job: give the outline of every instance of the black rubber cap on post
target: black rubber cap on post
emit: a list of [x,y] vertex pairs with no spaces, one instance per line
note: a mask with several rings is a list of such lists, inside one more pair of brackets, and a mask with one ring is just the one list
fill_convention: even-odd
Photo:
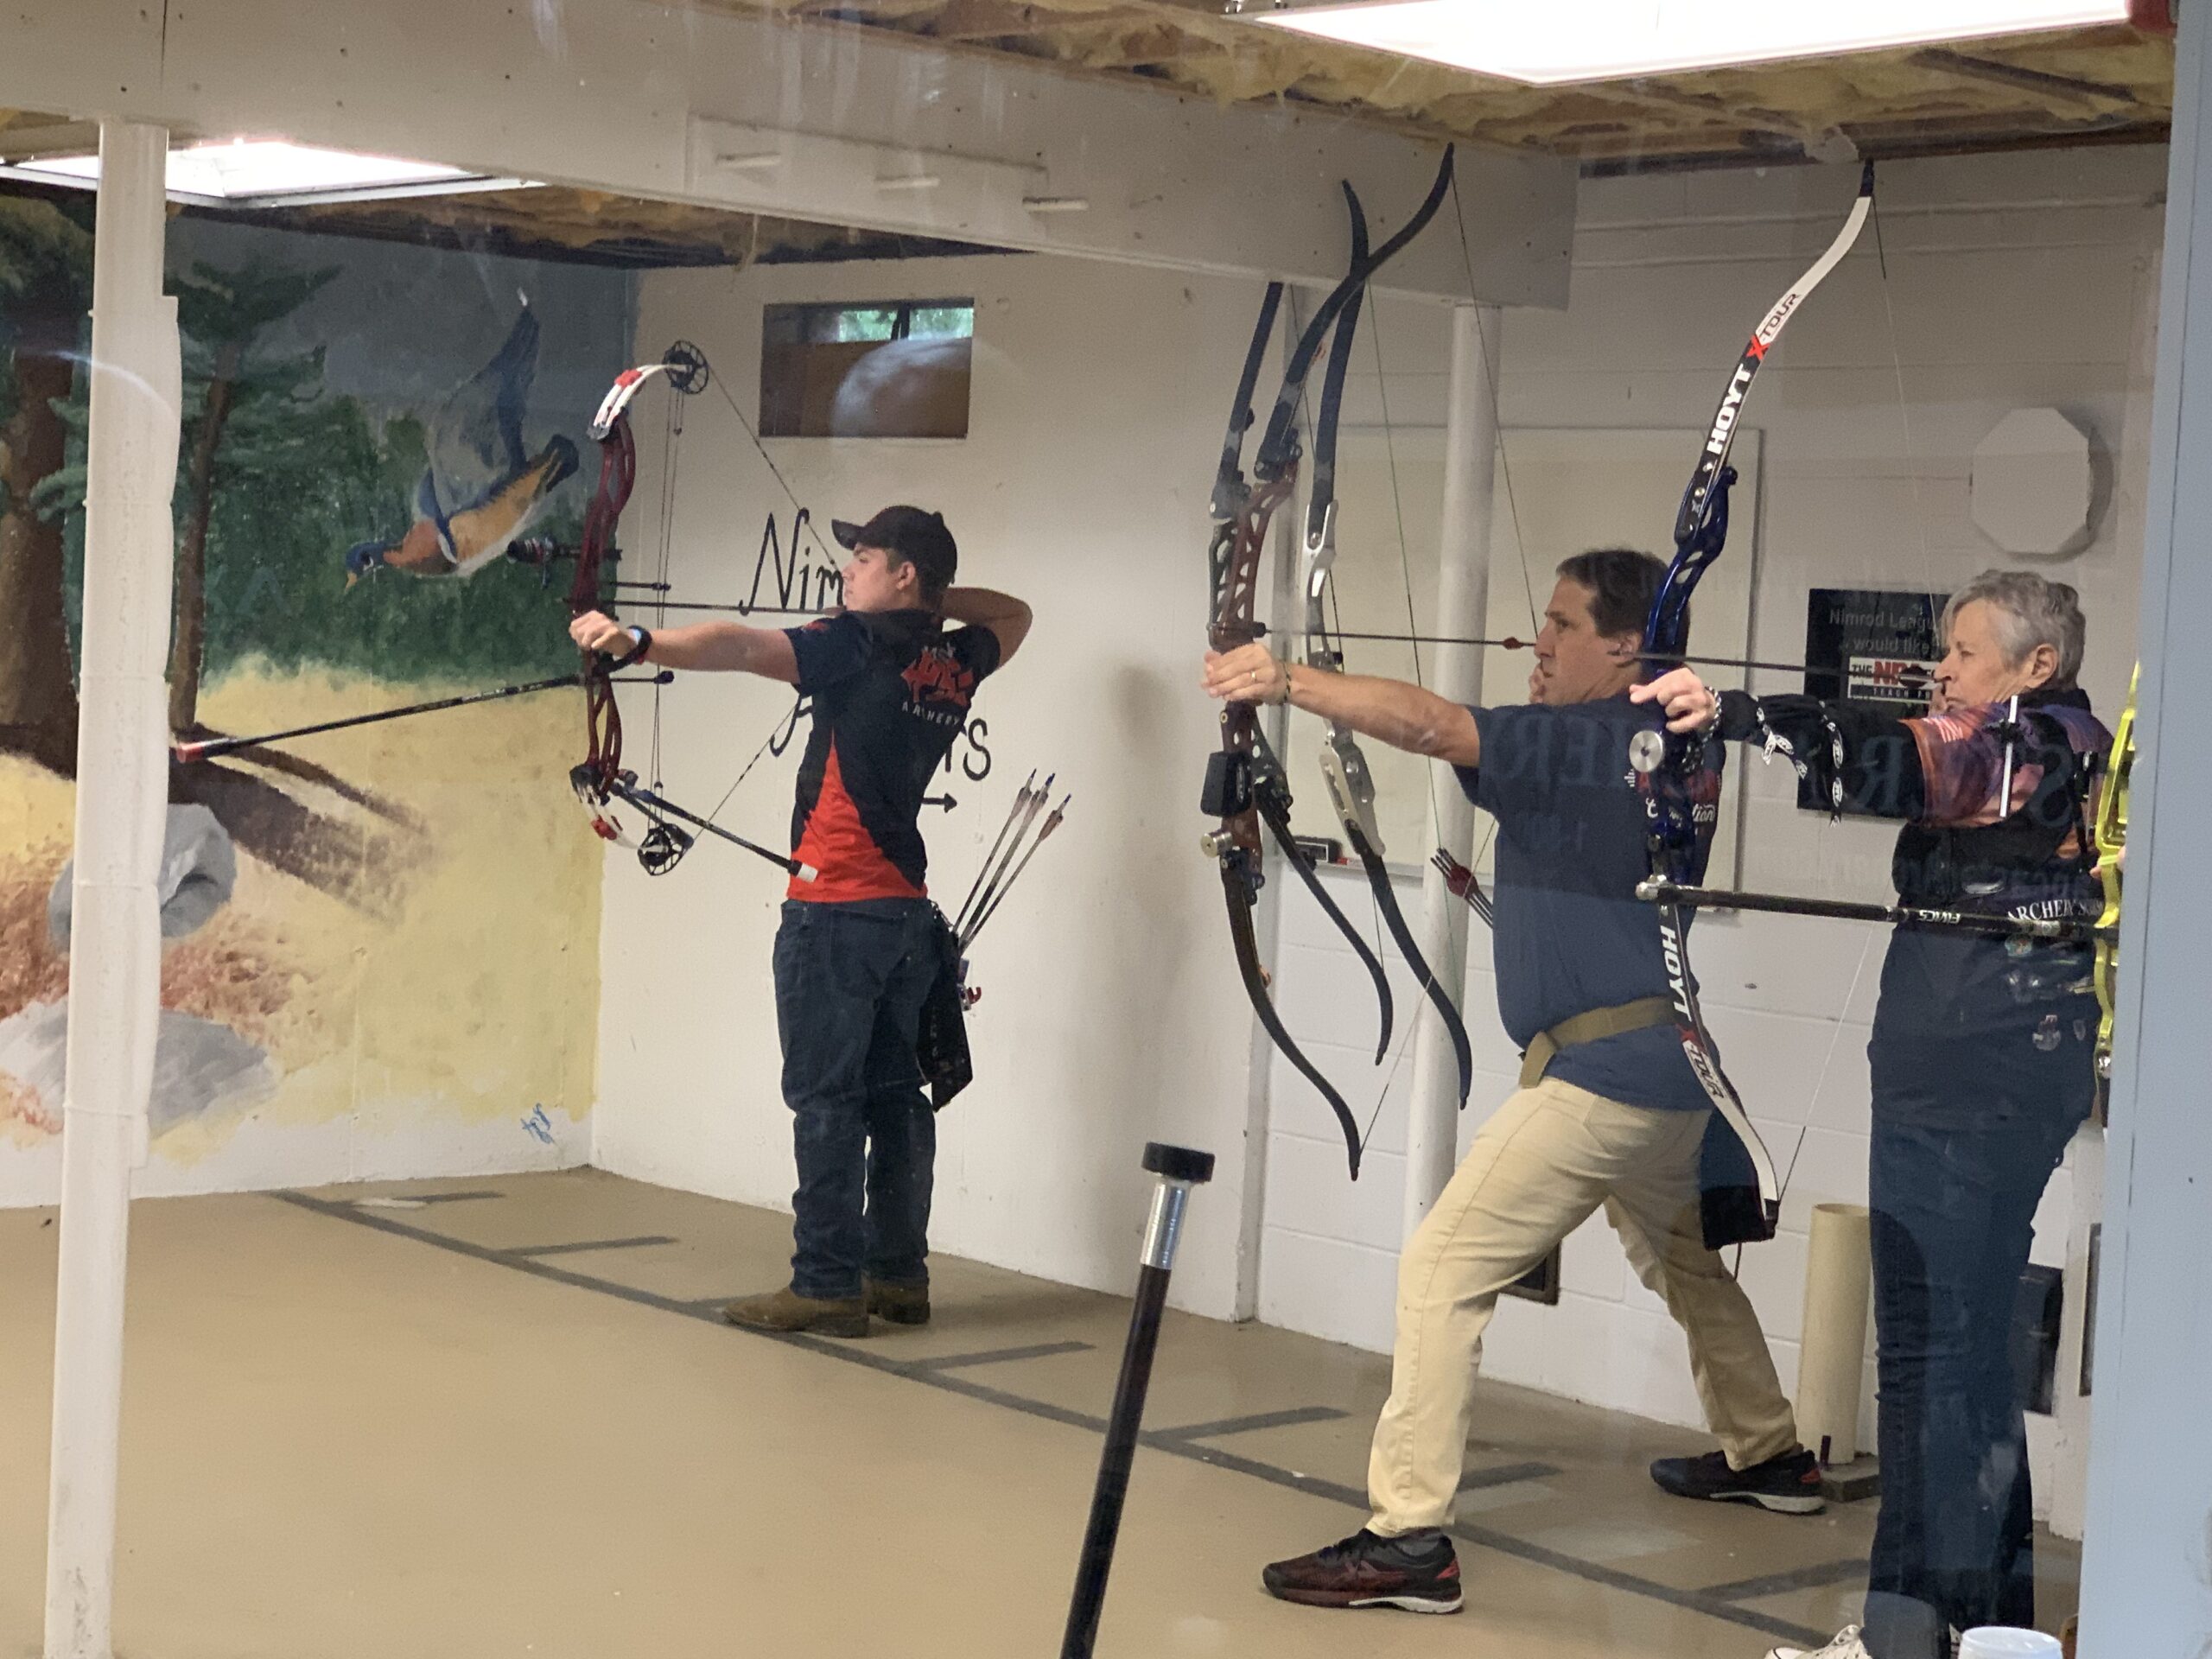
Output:
[[1211,1153],[1152,1141],[1146,1146],[1142,1160],[1144,1169],[1169,1179],[1203,1185],[1211,1179],[1216,1159]]

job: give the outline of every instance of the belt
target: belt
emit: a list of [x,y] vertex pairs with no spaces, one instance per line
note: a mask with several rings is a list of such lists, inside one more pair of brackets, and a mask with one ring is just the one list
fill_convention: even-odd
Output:
[[1674,1001],[1669,995],[1656,995],[1617,1006],[1590,1009],[1538,1033],[1523,1053],[1519,1087],[1529,1089],[1542,1079],[1554,1058],[1562,1051],[1603,1039],[1670,1023],[1676,1014]]

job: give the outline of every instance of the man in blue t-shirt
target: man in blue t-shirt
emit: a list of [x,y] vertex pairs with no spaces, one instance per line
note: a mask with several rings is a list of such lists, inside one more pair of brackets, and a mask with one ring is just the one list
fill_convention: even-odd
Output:
[[[1416,754],[1453,763],[1468,796],[1497,819],[1493,930],[1499,1017],[1524,1056],[1520,1087],[1476,1133],[1466,1156],[1401,1256],[1392,1391],[1375,1432],[1369,1472],[1370,1524],[1343,1542],[1265,1568],[1264,1586],[1280,1599],[1312,1605],[1453,1612],[1461,1605],[1459,1571],[1447,1529],[1464,1471],[1480,1342],[1498,1297],[1601,1205],[1642,1278],[1684,1328],[1702,1406],[1724,1451],[1656,1465],[1652,1473],[1669,1491],[1804,1514],[1822,1507],[1818,1465],[1802,1446],[1753,1307],[1701,1230],[1700,1160],[1711,1109],[1676,1038],[1656,911],[1633,896],[1649,870],[1646,812],[1627,758],[1631,735],[1660,721],[1626,695],[1642,676],[1641,635],[1665,568],[1648,553],[1601,549],[1563,562],[1538,638],[1527,707],[1465,708],[1410,683],[1284,664],[1262,643],[1207,657],[1205,685],[1217,698],[1295,706]],[[1697,815],[1708,842],[1714,815],[1707,800]]]
[[834,522],[833,533],[853,555],[842,570],[842,610],[802,627],[773,631],[719,620],[649,633],[593,612],[575,620],[570,633],[584,648],[679,669],[745,671],[792,685],[813,703],[813,725],[799,771],[791,836],[796,870],[787,892],[772,957],[785,1098],[793,1115],[797,1174],[791,1282],[785,1288],[734,1300],[722,1310],[729,1322],[758,1329],[865,1337],[871,1314],[910,1325],[929,1319],[926,1232],[933,1182],[934,1123],[915,1050],[925,1003],[946,965],[944,925],[925,887],[926,851],[916,822],[930,782],[966,719],[976,685],[1015,653],[1032,622],[1027,604],[987,589],[952,587],[957,548],[940,514],[892,505],[862,524]]

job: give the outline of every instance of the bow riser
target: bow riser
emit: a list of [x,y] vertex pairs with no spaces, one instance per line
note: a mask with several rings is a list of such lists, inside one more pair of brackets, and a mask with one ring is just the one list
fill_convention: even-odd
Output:
[[[600,434],[601,467],[594,494],[587,511],[569,599],[571,616],[581,616],[609,604],[601,580],[620,517],[633,490],[636,474],[636,444],[626,418],[618,411],[606,432]],[[622,731],[620,713],[610,677],[618,664],[604,653],[587,651],[581,654],[585,696],[587,754],[571,779],[591,812],[594,831],[604,836],[613,821],[604,809],[622,760]]]
[[1212,649],[1224,653],[1259,639],[1263,632],[1257,621],[1258,574],[1274,512],[1295,492],[1298,474],[1294,468],[1250,490],[1235,518],[1216,524],[1211,556],[1217,560],[1215,607],[1209,637]]

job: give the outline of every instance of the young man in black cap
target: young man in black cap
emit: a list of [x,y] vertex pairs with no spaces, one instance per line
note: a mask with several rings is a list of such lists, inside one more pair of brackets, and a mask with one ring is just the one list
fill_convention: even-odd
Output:
[[785,1288],[732,1301],[722,1312],[733,1324],[855,1338],[868,1334],[870,1314],[914,1325],[928,1319],[926,1235],[935,1151],[934,1124],[915,1054],[918,1022],[941,963],[935,911],[925,892],[926,852],[917,823],[923,797],[966,719],[976,685],[1014,655],[1032,625],[1028,606],[990,589],[952,588],[957,549],[939,513],[891,505],[861,525],[834,521],[833,534],[852,554],[842,572],[842,609],[803,627],[773,631],[719,620],[648,634],[594,612],[576,620],[569,631],[582,647],[622,655],[641,640],[653,665],[747,672],[791,684],[813,700],[813,725],[798,775],[791,856],[815,874],[791,881],[772,957],[785,1100],[793,1112],[798,1173],[791,1283]]

